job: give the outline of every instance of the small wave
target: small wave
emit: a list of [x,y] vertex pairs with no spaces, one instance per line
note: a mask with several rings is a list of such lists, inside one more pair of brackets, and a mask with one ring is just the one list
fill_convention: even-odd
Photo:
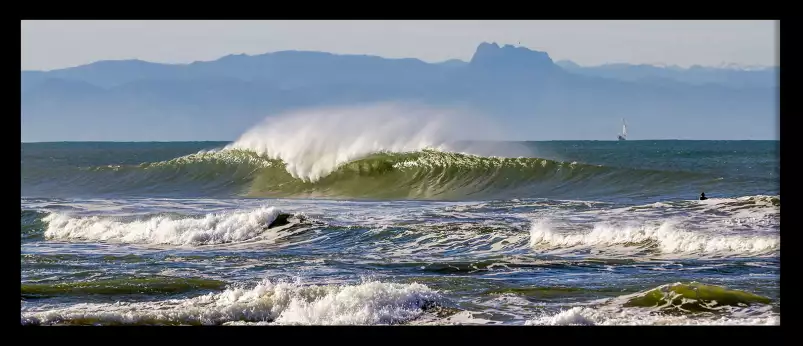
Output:
[[747,209],[754,209],[756,208],[779,211],[780,207],[780,195],[752,195],[750,196],[743,196],[731,198],[710,198],[706,200],[693,200],[671,201],[657,202],[645,205],[634,206],[627,209],[629,210],[666,209],[678,208],[726,211],[737,211]]
[[776,210],[780,210],[780,196],[757,195],[753,196],[745,196],[734,198],[713,198],[697,202],[702,205],[711,208],[724,211],[730,211],[732,212],[759,207],[760,208],[766,208]]
[[737,200],[759,205],[771,206],[780,207],[780,196],[756,195],[758,196],[746,196],[737,198]]
[[76,304],[68,307],[54,308],[47,306],[28,309],[23,304],[20,322],[25,325],[77,324],[100,325],[216,325],[238,323],[260,323],[318,325],[354,325],[397,324],[407,322],[420,316],[428,306],[441,299],[438,293],[421,284],[401,284],[372,281],[354,285],[304,286],[299,283],[273,282],[266,280],[250,288],[231,288],[219,293],[213,293],[188,299],[153,302],[120,302],[112,304]]
[[218,290],[225,288],[225,282],[209,279],[154,276],[148,277],[123,278],[80,282],[58,283],[22,283],[21,288],[22,297],[27,299],[70,295],[115,295],[138,294],[173,294],[205,289]]
[[670,222],[664,222],[657,226],[644,225],[639,227],[618,226],[605,224],[598,224],[589,232],[556,232],[547,220],[538,220],[532,224],[530,232],[530,245],[535,249],[546,251],[576,248],[592,248],[603,252],[628,251],[628,247],[637,251],[657,251],[664,254],[686,255],[699,254],[722,256],[756,256],[769,254],[780,250],[780,236],[755,236],[706,234],[678,229]]
[[45,228],[45,223],[42,219],[47,216],[47,212],[32,210],[21,210],[21,240],[25,241],[26,240],[40,238],[42,230]]
[[[771,311],[770,299],[747,292],[711,285],[707,285],[696,282],[686,283],[677,283],[664,285],[637,293],[609,299],[596,306],[577,306],[552,314],[542,316],[526,321],[526,325],[775,325],[780,324],[780,316]],[[727,312],[721,315],[716,312]]]
[[726,306],[747,306],[751,304],[770,304],[770,299],[747,292],[727,289],[722,287],[693,282],[688,284],[678,283],[664,285],[648,291],[639,293],[627,298],[626,307],[652,307],[665,311],[669,310],[692,311],[711,311]]
[[582,307],[573,307],[553,315],[536,318],[525,322],[525,325],[639,325],[767,325],[780,325],[780,315],[768,314],[764,316],[746,317],[708,316],[661,315],[652,314],[648,311],[632,310],[617,310]]
[[252,210],[232,212],[210,213],[200,217],[179,217],[167,215],[161,215],[132,220],[122,220],[112,217],[91,216],[87,217],[73,217],[68,214],[52,213],[42,219],[47,225],[44,235],[47,239],[70,240],[113,241],[127,243],[162,244],[177,245],[206,245],[239,242],[255,239],[264,233],[280,214],[279,210],[274,207],[261,207]]

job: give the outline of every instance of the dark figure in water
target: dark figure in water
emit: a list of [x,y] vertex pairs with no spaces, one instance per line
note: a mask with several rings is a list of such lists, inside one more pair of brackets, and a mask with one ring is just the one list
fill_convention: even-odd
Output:
[[702,192],[699,198],[699,200],[705,200],[708,198],[705,195],[704,191],[703,194]]
[[291,214],[281,213],[275,218],[275,220],[270,223],[266,228],[268,229],[276,227],[285,225],[289,223],[288,218],[292,216]]

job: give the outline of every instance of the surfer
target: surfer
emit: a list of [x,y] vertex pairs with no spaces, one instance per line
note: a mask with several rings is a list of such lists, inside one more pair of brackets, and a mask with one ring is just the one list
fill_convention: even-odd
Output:
[[708,198],[706,197],[704,192],[702,192],[699,198],[699,200],[705,200]]

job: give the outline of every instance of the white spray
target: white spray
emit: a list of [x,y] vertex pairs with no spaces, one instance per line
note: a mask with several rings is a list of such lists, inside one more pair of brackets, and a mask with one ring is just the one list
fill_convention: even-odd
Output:
[[316,181],[336,170],[341,165],[377,152],[411,152],[426,149],[471,153],[467,147],[458,148],[455,142],[469,140],[491,140],[504,138],[491,124],[468,112],[425,107],[385,103],[352,107],[317,109],[298,111],[271,117],[248,131],[224,149],[250,150],[273,159],[280,159],[286,163],[286,169],[293,177],[307,181]]

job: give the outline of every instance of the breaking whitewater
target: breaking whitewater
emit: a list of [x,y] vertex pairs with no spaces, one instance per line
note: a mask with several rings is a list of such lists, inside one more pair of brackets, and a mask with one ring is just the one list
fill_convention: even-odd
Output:
[[[21,252],[21,324],[42,325],[244,325],[419,324],[606,325],[747,325],[780,323],[780,207],[778,141],[491,142],[492,125],[435,111],[377,107],[306,111],[273,118],[232,142],[136,143],[26,143],[22,145]],[[695,198],[702,190],[712,198],[701,202]]]

